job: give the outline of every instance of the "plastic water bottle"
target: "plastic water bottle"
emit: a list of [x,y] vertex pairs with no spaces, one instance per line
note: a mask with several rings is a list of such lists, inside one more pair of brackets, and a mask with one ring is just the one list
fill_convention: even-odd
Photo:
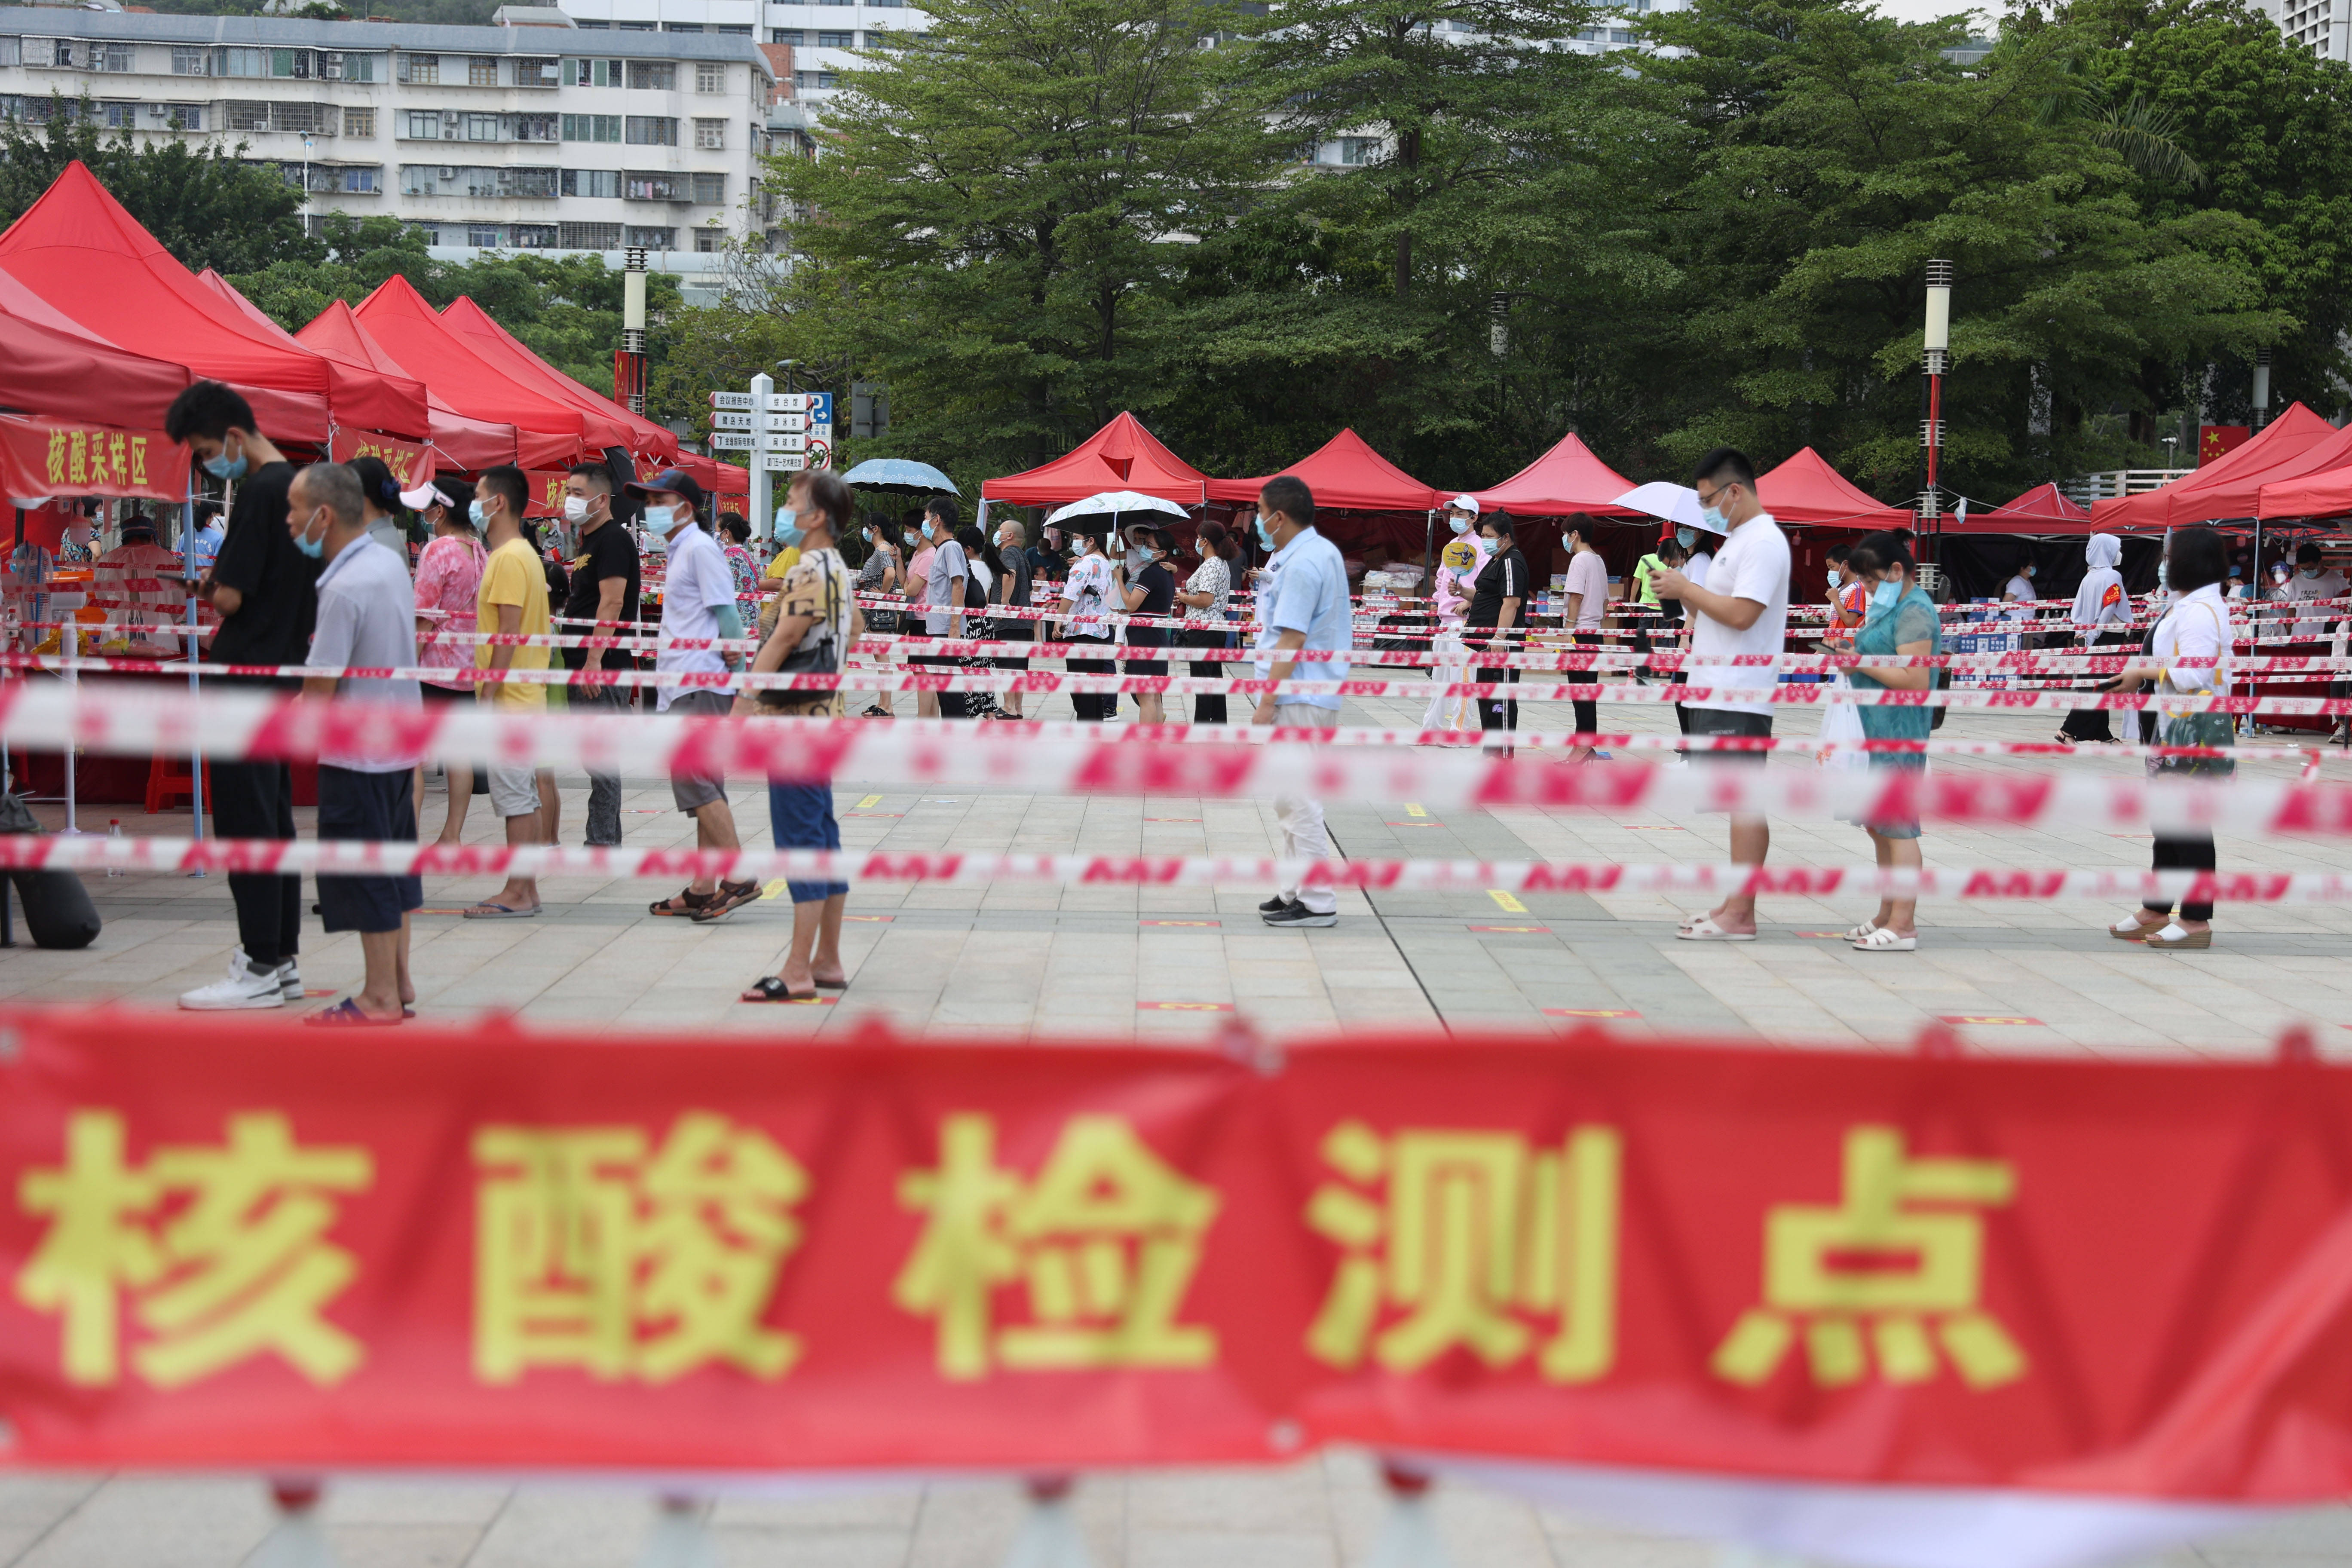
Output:
[[[120,819],[109,819],[108,836],[110,840],[120,841],[122,837],[121,827]],[[120,878],[124,874],[121,868],[110,863],[106,873],[109,878]]]

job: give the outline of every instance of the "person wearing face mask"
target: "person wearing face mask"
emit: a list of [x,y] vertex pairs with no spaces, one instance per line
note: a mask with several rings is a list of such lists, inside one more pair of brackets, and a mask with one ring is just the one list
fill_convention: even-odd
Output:
[[[1461,637],[1465,616],[1475,589],[1475,581],[1486,559],[1467,537],[1455,539],[1444,547],[1433,588],[1433,602],[1436,616],[1436,629],[1433,639],[1431,678],[1435,689],[1424,710],[1421,725],[1423,731],[1460,734],[1477,729],[1479,721],[1475,700],[1448,693],[1447,688],[1470,681],[1469,652]],[[1447,742],[1441,744],[1469,744],[1465,742]]]
[[[1082,521],[1072,535],[1077,555],[1070,564],[1055,613],[1064,625],[1064,639],[1072,644],[1100,644],[1107,647],[1113,642],[1112,623],[1104,618],[1117,594],[1111,564],[1102,548],[1103,534],[1087,531],[1089,524]],[[1084,721],[1105,721],[1116,706],[1116,696],[1078,692],[1071,695],[1075,719]],[[1068,658],[1064,667],[1073,674],[1117,674],[1117,664],[1113,660]]]
[[[960,514],[953,498],[936,497],[927,503],[919,530],[927,549],[919,561],[922,570],[927,635],[932,638],[960,639],[964,636],[968,590],[977,580],[965,547],[955,537]],[[919,715],[961,719],[971,716],[967,692],[919,693]],[[960,659],[947,657],[918,657],[908,662],[931,666],[951,672],[961,668]]]
[[[197,591],[222,618],[211,653],[217,662],[281,666],[305,661],[315,620],[318,564],[297,547],[288,526],[294,468],[259,430],[244,396],[218,382],[196,381],[173,399],[163,427],[213,478],[235,484],[235,497],[217,557]],[[227,879],[236,910],[239,942],[222,980],[182,995],[180,1005],[193,1011],[276,1008],[303,994],[297,956],[301,909],[299,876],[231,872]],[[207,795],[215,833],[226,839],[294,839],[291,769],[282,762],[220,760],[210,763]],[[282,682],[224,678],[232,686],[274,688]]]
[[[901,544],[892,525],[870,517],[859,531],[866,555],[856,584],[860,596],[903,595],[907,579]],[[861,606],[868,629],[877,634],[901,634],[903,618],[898,610]],[[877,693],[861,716],[868,718],[894,718],[893,693],[886,690]],[[887,666],[893,662],[888,643],[877,644],[873,655],[876,664]]]
[[[529,483],[520,468],[499,465],[486,470],[477,484],[468,514],[484,536],[489,552],[477,595],[475,623],[486,632],[538,636],[550,631],[550,605],[544,564],[522,531]],[[505,840],[509,848],[552,841],[556,797],[551,771],[522,763],[493,763],[488,771],[490,805],[504,825]],[[535,718],[547,710],[547,686],[536,681],[478,679],[492,672],[547,670],[553,662],[545,647],[483,644],[476,650],[477,704],[499,714]],[[510,875],[498,892],[464,910],[464,919],[535,918],[541,910],[535,879]]]
[[[2037,568],[2033,560],[2030,556],[2021,563],[2005,585],[2002,595],[2002,603],[2029,606],[2035,599],[2033,582]],[[2030,608],[2020,613],[2031,618]]]
[[[404,561],[367,530],[364,487],[354,467],[316,463],[299,471],[289,487],[289,528],[298,551],[321,563],[315,632],[305,664],[321,669],[410,668],[416,658],[412,589]],[[317,828],[320,841],[396,842],[417,838],[413,783],[419,752],[398,741],[400,722],[422,710],[415,679],[325,676],[305,679],[303,699],[382,706],[388,722],[342,749],[322,750],[319,757]],[[399,1025],[416,997],[408,968],[410,912],[422,905],[421,880],[413,875],[319,876],[319,910],[326,931],[358,933],[365,971],[359,992],[304,1020],[320,1026]]]
[[[488,557],[469,515],[471,487],[451,476],[441,476],[401,493],[403,505],[423,515],[433,532],[417,561],[414,587],[414,620],[422,667],[449,673],[425,679],[419,691],[426,706],[473,705],[476,700],[472,676],[477,650],[472,643],[451,640],[449,634],[474,633],[479,584]],[[487,778],[463,761],[449,759],[443,763],[446,788],[445,816],[436,842],[443,846],[458,846],[473,793],[487,793]]]
[[[1853,651],[1862,655],[1927,656],[1941,653],[1940,618],[1933,600],[1917,587],[1909,543],[1895,532],[1881,531],[1864,536],[1853,548],[1851,559],[1858,584],[1868,587],[1866,620],[1855,636]],[[1843,933],[1854,950],[1874,953],[1916,950],[1916,898],[1882,897],[1876,914]],[[1855,818],[1870,837],[1881,869],[1920,868],[1920,820],[1915,816]],[[1926,707],[1855,705],[1863,736],[1870,741],[1925,742],[1929,734],[1932,712]],[[1879,668],[1849,671],[1852,685],[1858,690],[1927,690],[1934,669]],[[1874,773],[1925,773],[1925,752],[1870,752],[1867,766]]]
[[[2076,644],[2085,649],[2121,645],[2127,640],[2133,609],[2118,567],[2122,541],[2114,534],[2094,534],[2085,543],[2086,570],[2069,614]],[[2070,712],[2055,738],[2063,744],[2114,741],[2108,710],[2079,708]]]
[[[1654,638],[1668,613],[1654,590],[1654,578],[1668,566],[1687,559],[1686,552],[1670,537],[1666,537],[1635,563],[1630,593],[1633,605],[1633,652],[1645,655],[1654,651]],[[1634,679],[1638,681],[1647,680],[1645,672],[1636,670]]]
[[[1478,546],[1484,557],[1465,620],[1465,642],[1468,647],[1506,654],[1517,650],[1528,590],[1528,575],[1525,559],[1516,547],[1512,523],[1500,513],[1479,520]],[[1518,714],[1517,700],[1479,700],[1480,727],[1484,731],[1516,731]],[[1475,679],[1482,683],[1517,683],[1518,672],[1515,666],[1480,667]],[[1497,754],[1509,754],[1507,748],[1496,748]]]
[[[563,518],[577,541],[563,612],[567,630],[577,634],[605,637],[628,634],[595,623],[636,622],[640,612],[642,563],[635,540],[613,516],[614,478],[606,464],[591,460],[573,466],[564,480]],[[623,843],[620,776],[591,771],[585,842],[588,847],[614,847]],[[572,710],[618,714],[633,710],[636,689],[620,685],[583,684],[567,689],[567,702]],[[574,647],[562,651],[566,666],[574,671],[635,671],[638,662],[625,651]]]
[[392,552],[406,573],[411,565],[410,540],[400,517],[400,484],[383,459],[371,454],[353,458],[349,466],[361,483],[369,536]]
[[1460,494],[1445,506],[1444,514],[1451,536],[1454,538],[1469,538],[1475,533],[1482,505],[1473,495]]
[[[1682,600],[1693,617],[1687,684],[1706,689],[1687,705],[1690,736],[1768,740],[1773,727],[1772,690],[1778,673],[1770,665],[1745,666],[1730,662],[1742,656],[1777,656],[1785,650],[1791,559],[1788,540],[1757,496],[1755,469],[1742,453],[1724,447],[1712,451],[1697,465],[1693,480],[1707,527],[1726,534],[1722,552],[1709,570],[1709,586],[1702,586],[1685,572],[1666,572],[1657,584],[1662,596]],[[1750,894],[1733,894],[1709,911],[1684,921],[1676,935],[1691,941],[1754,941],[1756,934],[1755,900]],[[1730,824],[1730,858],[1736,865],[1761,867],[1769,855],[1770,829],[1763,816],[1733,815]],[[1768,752],[1761,750],[1706,752],[1719,765],[1765,765]]]
[[[1566,622],[1573,641],[1580,647],[1600,647],[1608,604],[1606,564],[1591,542],[1598,524],[1589,514],[1577,513],[1567,519],[1568,529],[1561,538],[1561,548],[1569,563],[1565,577]],[[1597,732],[1597,701],[1578,700],[1572,703],[1576,730],[1580,736]],[[1567,671],[1562,678],[1565,684],[1598,687],[1599,678],[1594,671]],[[1590,760],[1595,752],[1591,745],[1580,743],[1570,750],[1564,760],[1574,763]]]
[[[656,670],[723,677],[740,659],[708,646],[713,640],[740,639],[746,635],[731,572],[717,542],[698,521],[705,496],[698,481],[682,470],[671,469],[627,489],[644,497],[646,528],[666,552],[667,561]],[[713,762],[673,770],[671,779],[674,805],[696,822],[698,849],[730,852],[740,846],[723,773]],[[755,879],[732,882],[700,875],[677,895],[647,905],[653,916],[689,918],[701,924],[725,918],[759,894]],[[732,684],[658,687],[657,710],[686,716],[720,718],[731,711]]]
[[[1268,582],[1258,601],[1255,675],[1261,681],[1346,681],[1350,671],[1344,654],[1353,647],[1353,624],[1345,563],[1339,551],[1314,525],[1315,505],[1309,486],[1293,475],[1277,475],[1262,487],[1257,508],[1256,534],[1271,553]],[[1284,859],[1325,862],[1335,858],[1320,802],[1302,794],[1275,798]],[[1321,929],[1337,924],[1337,893],[1331,886],[1308,886],[1301,879],[1286,886],[1258,908],[1268,927]],[[1341,721],[1342,699],[1337,694],[1276,694],[1261,696],[1253,717],[1254,724],[1336,729]],[[1294,657],[1301,649],[1337,655],[1329,659],[1304,663]]]
[[[1136,525],[1128,531],[1129,547],[1125,563],[1114,575],[1122,606],[1130,616],[1164,617],[1173,613],[1176,580],[1166,560],[1172,548],[1172,539],[1166,530],[1149,525]],[[1129,647],[1165,648],[1170,633],[1166,627],[1129,624],[1125,637]],[[1158,724],[1165,721],[1164,696],[1146,691],[1135,694],[1139,723]],[[1123,671],[1129,676],[1163,677],[1169,672],[1168,661],[1162,658],[1127,661]]]
[[[2324,553],[2316,543],[2306,541],[2296,549],[2294,575],[2288,583],[2284,601],[2298,605],[2316,601],[2331,601],[2343,598],[2348,590],[2345,574],[2326,567]],[[2313,616],[2296,620],[2291,635],[2301,639],[2325,637],[2329,621],[2341,618],[2345,613],[2340,607],[2326,613],[2325,619]]]
[[[1024,530],[1017,517],[1008,516],[997,526],[987,562],[995,574],[990,595],[991,604],[1009,609],[1029,607],[1032,601],[1034,576],[1030,555],[1024,546]],[[1003,641],[1034,642],[1035,624],[1024,617],[1006,616],[992,619],[995,637]],[[1023,693],[1010,690],[1001,695],[994,717],[1017,721],[1023,718]],[[1026,658],[1001,658],[992,661],[996,668],[1024,672],[1030,666]]]
[[[1223,523],[1205,518],[1198,524],[1194,544],[1201,563],[1177,592],[1176,598],[1187,617],[1218,624],[1188,627],[1179,637],[1185,646],[1203,649],[1230,647],[1231,633],[1223,627],[1230,616],[1231,563],[1239,557],[1240,546]],[[1195,724],[1223,724],[1228,721],[1227,698],[1223,692],[1202,692],[1195,696],[1192,721]],[[1223,679],[1232,673],[1228,662],[1195,659],[1188,662],[1188,674],[1194,679]]]

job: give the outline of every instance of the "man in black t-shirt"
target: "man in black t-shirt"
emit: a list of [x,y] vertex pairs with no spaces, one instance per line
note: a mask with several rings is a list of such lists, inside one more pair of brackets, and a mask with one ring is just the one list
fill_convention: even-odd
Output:
[[[639,611],[641,564],[637,546],[625,527],[614,519],[611,507],[614,486],[610,469],[602,463],[583,462],[572,468],[565,481],[564,519],[580,531],[562,614],[568,621],[636,621]],[[592,773],[585,844],[592,847],[621,845],[619,775]],[[630,711],[635,690],[623,686],[574,686],[566,698],[572,710],[615,713]],[[564,661],[571,669],[635,670],[638,663],[626,653],[593,648],[564,648]],[[573,625],[560,628],[575,635],[615,635],[614,628]]]
[[[1474,648],[1483,645],[1498,653],[1509,653],[1521,636],[1528,582],[1527,563],[1516,548],[1512,524],[1500,514],[1482,517],[1477,527],[1480,549],[1488,555],[1475,580],[1471,605],[1465,616],[1465,641]],[[1481,730],[1516,731],[1518,710],[1515,700],[1480,700]],[[1516,667],[1479,668],[1476,678],[1480,682],[1517,682]]]
[[[168,409],[163,428],[215,478],[236,484],[234,500],[216,557],[197,590],[222,617],[210,657],[222,664],[297,665],[306,661],[316,616],[318,563],[297,548],[288,527],[292,466],[257,429],[251,407],[238,393],[218,383],[200,380],[184,390]],[[224,979],[182,995],[179,1005],[193,1011],[277,1008],[303,995],[297,961],[301,901],[299,877],[232,872],[228,878],[241,939]],[[292,839],[295,836],[290,768],[284,763],[222,761],[208,766],[215,832],[226,839]]]

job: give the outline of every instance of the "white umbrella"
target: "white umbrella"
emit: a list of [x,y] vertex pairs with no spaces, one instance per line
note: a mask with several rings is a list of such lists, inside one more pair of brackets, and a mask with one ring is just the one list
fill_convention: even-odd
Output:
[[1702,521],[1700,505],[1696,489],[1662,481],[1654,481],[1643,484],[1615,499],[1614,504],[1644,512],[1680,525],[1704,529],[1708,526]]
[[1099,492],[1054,511],[1046,520],[1048,524],[1058,523],[1068,518],[1091,515],[1108,515],[1136,511],[1159,511],[1182,518],[1188,515],[1184,508],[1173,501],[1132,491]]

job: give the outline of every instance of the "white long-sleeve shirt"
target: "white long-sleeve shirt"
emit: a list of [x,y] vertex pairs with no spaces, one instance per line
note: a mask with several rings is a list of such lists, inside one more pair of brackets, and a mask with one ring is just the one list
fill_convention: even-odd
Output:
[[[2219,584],[2208,584],[2177,600],[2156,628],[2152,645],[2153,657],[2165,672],[2158,691],[2187,694],[2227,691],[2230,677],[2231,652],[2228,627],[2228,606]],[[2186,707],[2163,706],[2166,717],[2180,717],[2192,710]],[[2182,667],[2177,661],[2183,659],[2210,659],[2216,662]]]

